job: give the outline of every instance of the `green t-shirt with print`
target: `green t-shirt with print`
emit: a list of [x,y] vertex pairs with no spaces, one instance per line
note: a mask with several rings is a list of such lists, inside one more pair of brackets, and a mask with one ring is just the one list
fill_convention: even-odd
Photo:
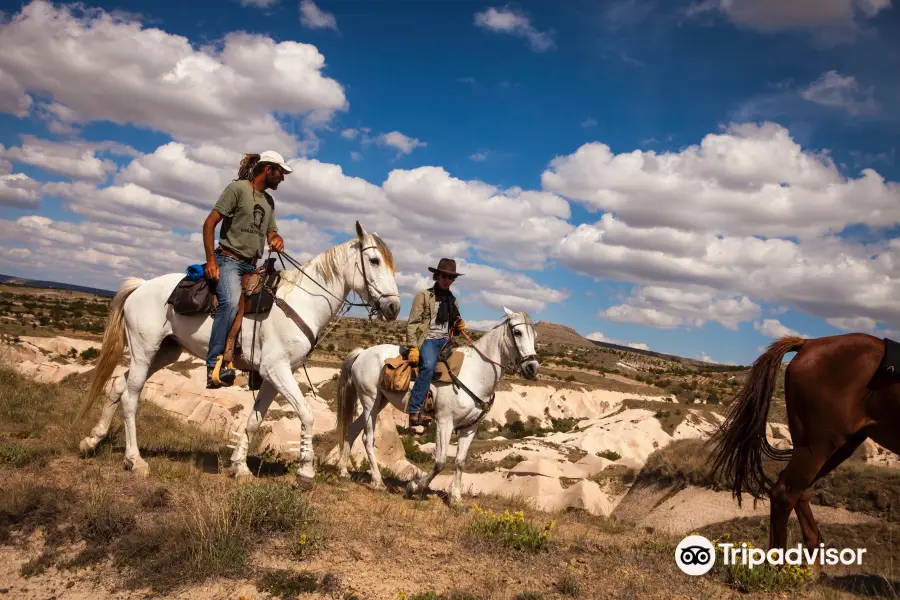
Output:
[[224,190],[213,208],[224,216],[219,237],[222,247],[241,256],[251,259],[262,257],[265,250],[267,232],[278,232],[274,212],[274,201],[268,193],[256,191],[247,179],[231,182]]

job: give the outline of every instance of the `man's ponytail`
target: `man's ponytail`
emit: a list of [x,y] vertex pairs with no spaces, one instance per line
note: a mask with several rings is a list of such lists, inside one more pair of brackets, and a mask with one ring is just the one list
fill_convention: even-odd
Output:
[[252,180],[254,176],[254,172],[259,162],[260,158],[260,154],[245,154],[240,164],[238,175],[236,180]]

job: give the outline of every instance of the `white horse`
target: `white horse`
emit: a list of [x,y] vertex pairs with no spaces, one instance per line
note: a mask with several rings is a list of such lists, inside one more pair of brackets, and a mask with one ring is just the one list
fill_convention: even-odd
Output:
[[[507,318],[488,332],[470,347],[460,347],[465,356],[458,378],[465,388],[439,382],[430,384],[435,403],[436,437],[435,463],[431,473],[409,482],[406,490],[408,497],[419,491],[424,495],[433,478],[443,470],[452,432],[458,430],[458,448],[450,497],[451,502],[461,501],[461,478],[468,450],[480,422],[489,410],[503,370],[519,371],[529,379],[536,379],[539,368],[535,350],[535,332],[531,318],[525,312],[513,313],[504,307]],[[373,489],[385,489],[374,451],[374,432],[378,414],[389,402],[402,411],[411,392],[386,392],[379,387],[380,373],[385,360],[397,356],[402,348],[393,344],[382,344],[365,349],[355,348],[343,361],[339,377],[337,430],[343,443],[338,464],[341,477],[349,477],[347,464],[352,446],[360,432],[365,428],[364,443],[368,457]],[[358,398],[362,403],[362,413],[351,425]]]
[[[241,331],[242,357],[234,359],[236,368],[258,370],[263,380],[245,429],[231,456],[230,474],[241,479],[253,477],[245,461],[251,437],[258,428],[276,394],[280,393],[300,416],[303,430],[299,446],[297,481],[302,488],[311,488],[314,480],[312,437],[313,414],[293,374],[313,348],[313,341],[345,304],[350,291],[355,292],[370,309],[384,320],[393,321],[399,316],[400,304],[391,251],[377,234],[368,234],[357,221],[355,238],[319,254],[300,269],[287,269],[281,272],[282,281],[276,293],[286,307],[277,302],[268,314],[245,314]],[[99,359],[89,394],[79,413],[79,421],[104,389],[128,344],[131,356],[131,366],[111,386],[101,417],[80,446],[82,452],[90,452],[107,436],[112,418],[121,403],[123,409],[126,438],[125,467],[138,474],[149,475],[149,466],[140,456],[136,435],[135,417],[140,394],[146,381],[154,372],[178,360],[184,349],[197,358],[205,358],[213,320],[211,315],[187,316],[176,314],[166,300],[183,277],[183,273],[171,273],[146,281],[135,278],[127,279],[113,299]],[[294,318],[299,317],[309,331],[304,332]],[[285,310],[296,313],[293,319]],[[256,328],[255,345],[253,338],[254,324]]]

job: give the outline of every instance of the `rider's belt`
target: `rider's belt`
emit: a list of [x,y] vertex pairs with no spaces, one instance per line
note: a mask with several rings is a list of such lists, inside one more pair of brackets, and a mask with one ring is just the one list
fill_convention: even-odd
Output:
[[252,266],[256,266],[256,259],[250,259],[242,256],[226,249],[220,246],[216,250],[216,252],[228,255],[234,258]]

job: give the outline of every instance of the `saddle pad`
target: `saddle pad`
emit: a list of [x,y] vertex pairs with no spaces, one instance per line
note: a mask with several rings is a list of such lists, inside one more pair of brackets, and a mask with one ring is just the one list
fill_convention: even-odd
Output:
[[[462,351],[454,349],[451,355],[447,361],[450,367],[450,371],[455,376],[459,376],[465,355]],[[436,366],[433,381],[448,383],[452,383],[452,380],[449,375],[446,366],[443,362],[439,361]]]
[[900,343],[897,342],[888,338],[884,338],[883,340],[885,344],[885,352],[880,367],[895,376],[900,376]]

